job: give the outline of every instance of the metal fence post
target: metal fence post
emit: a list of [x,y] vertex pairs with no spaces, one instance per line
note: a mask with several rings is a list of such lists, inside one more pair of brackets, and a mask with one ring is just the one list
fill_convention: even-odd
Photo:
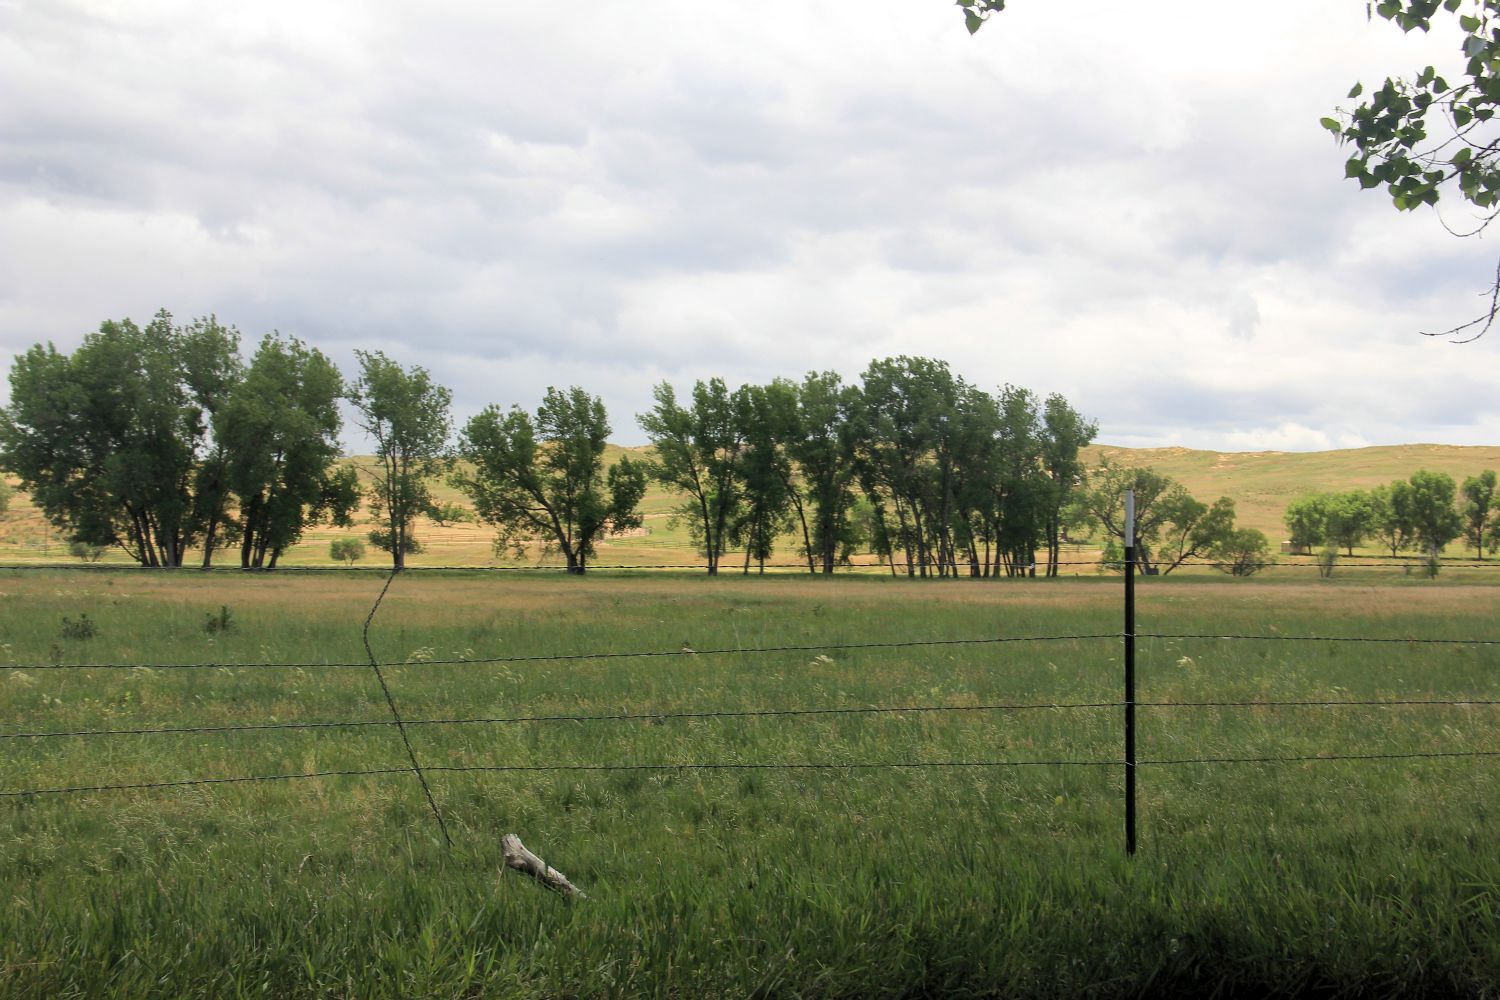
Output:
[[1135,533],[1135,494],[1133,489],[1127,489],[1125,496],[1125,516],[1124,643],[1124,728],[1125,750],[1125,830],[1127,854],[1132,855],[1136,852],[1136,760],[1135,737],[1135,617],[1134,585],[1136,556]]

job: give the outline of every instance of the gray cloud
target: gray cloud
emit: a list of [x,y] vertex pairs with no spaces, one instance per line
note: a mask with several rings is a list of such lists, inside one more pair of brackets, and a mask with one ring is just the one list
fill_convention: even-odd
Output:
[[903,352],[942,356],[973,381],[1062,391],[1100,420],[1106,440],[1250,447],[1263,440],[1297,447],[1437,435],[1456,443],[1496,440],[1496,339],[1457,349],[1415,337],[1414,330],[1466,319],[1494,269],[1488,246],[1446,237],[1429,213],[1397,218],[1384,200],[1340,180],[1342,154],[1316,124],[1356,78],[1447,59],[1451,38],[1408,38],[1356,11],[1282,0],[1254,17],[1175,0],[1149,21],[1107,6],[1085,23],[1054,5],[1022,5],[971,40],[948,6],[887,1],[850,12],[789,0],[709,11],[675,0],[596,6],[583,18],[540,7],[358,3],[221,9],[163,0],[148,5],[0,4],[0,126],[0,240],[19,251],[0,256],[0,351],[51,338],[67,348],[105,317],[216,312],[253,336],[273,328],[308,338],[348,365],[356,348],[377,346],[452,385],[464,414],[491,402],[534,404],[547,384],[579,384],[606,396],[621,440],[639,440],[633,421],[658,379],[751,381],[828,367],[854,377],[872,357]]

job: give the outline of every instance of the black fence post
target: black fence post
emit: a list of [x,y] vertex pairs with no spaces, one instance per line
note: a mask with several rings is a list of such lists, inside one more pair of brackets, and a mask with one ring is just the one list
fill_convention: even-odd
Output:
[[1135,497],[1133,489],[1128,489],[1125,496],[1125,516],[1124,643],[1124,728],[1125,750],[1125,830],[1127,854],[1132,855],[1136,852],[1136,760],[1135,737],[1135,611],[1134,587],[1136,554],[1135,535]]

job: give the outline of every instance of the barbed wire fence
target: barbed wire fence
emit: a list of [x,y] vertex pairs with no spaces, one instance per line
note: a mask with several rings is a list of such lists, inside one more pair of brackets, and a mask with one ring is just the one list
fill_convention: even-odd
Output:
[[[372,670],[379,682],[390,717],[207,725],[54,730],[0,729],[0,744],[68,740],[107,740],[127,737],[258,732],[396,729],[409,765],[33,787],[0,787],[0,799],[12,801],[79,794],[131,792],[342,777],[411,775],[417,779],[444,842],[453,846],[443,815],[427,781],[426,774],[561,772],[865,771],[1060,768],[1122,769],[1127,779],[1128,850],[1134,852],[1134,774],[1138,768],[1164,767],[1500,757],[1500,752],[1474,749],[1376,752],[1327,751],[1314,754],[1209,755],[1137,759],[1134,753],[1135,710],[1186,711],[1215,709],[1495,707],[1500,699],[1485,697],[1136,700],[1131,680],[1120,699],[1077,701],[1006,701],[967,705],[926,704],[555,714],[417,718],[404,718],[381,668],[409,665],[409,661],[379,661],[369,645],[369,629],[397,574],[392,571],[365,619],[362,637],[367,655],[365,662],[209,663],[34,663],[13,665],[10,669],[24,671],[156,670]],[[726,761],[487,764],[422,764],[407,735],[407,729],[552,723],[596,724],[684,720],[777,719],[1045,711],[1122,711],[1128,722],[1124,754],[1104,758]],[[1500,638],[1333,636],[1193,632],[1137,631],[1134,624],[1132,588],[1135,566],[1133,554],[1126,560],[1127,618],[1123,631],[1051,635],[938,638],[864,642],[826,642],[744,647],[621,650],[423,660],[423,665],[470,666],[685,657],[739,657],[770,654],[1063,643],[1124,643],[1128,663],[1133,665],[1134,640],[1357,644],[1486,648],[1500,646]],[[519,567],[468,569],[480,573]],[[99,568],[94,565],[64,567],[71,570]]]

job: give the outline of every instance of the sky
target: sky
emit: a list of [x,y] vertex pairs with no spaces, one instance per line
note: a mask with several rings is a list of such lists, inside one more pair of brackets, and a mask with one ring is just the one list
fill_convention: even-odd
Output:
[[[69,351],[104,319],[216,315],[253,343],[272,329],[304,339],[353,373],[356,349],[379,350],[452,388],[458,424],[490,403],[534,409],[548,386],[580,386],[604,399],[619,443],[645,442],[634,416],[650,407],[653,385],[723,377],[731,386],[834,369],[853,381],[872,359],[907,354],[941,358],[973,385],[1059,392],[1099,423],[1103,443],[1235,450],[1314,450],[1393,443],[1500,444],[1500,330],[1466,346],[1418,335],[1477,316],[1500,257],[1500,242],[1450,237],[1432,210],[1397,215],[1386,196],[1343,179],[1345,152],[1320,125],[1358,81],[1460,66],[1456,30],[1408,36],[1351,0],[1013,2],[974,38],[948,0],[549,3],[350,0],[239,3],[0,0],[0,364],[41,341]],[[1455,200],[1441,217],[1457,229],[1471,217]]]

